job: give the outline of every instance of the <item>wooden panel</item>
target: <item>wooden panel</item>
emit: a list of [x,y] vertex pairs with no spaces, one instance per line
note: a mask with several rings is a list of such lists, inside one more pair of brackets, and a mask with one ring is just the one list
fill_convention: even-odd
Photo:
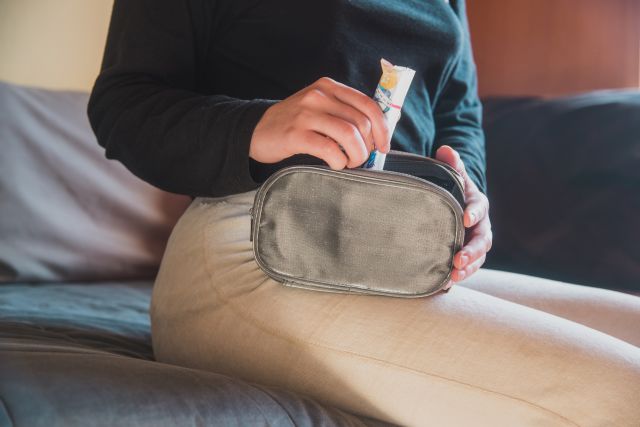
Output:
[[479,78],[479,87],[481,95],[557,95],[606,88],[640,87],[640,0],[467,0],[469,18]]

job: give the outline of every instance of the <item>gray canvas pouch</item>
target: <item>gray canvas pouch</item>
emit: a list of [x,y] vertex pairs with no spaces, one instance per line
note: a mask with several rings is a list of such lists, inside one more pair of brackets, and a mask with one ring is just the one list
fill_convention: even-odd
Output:
[[269,276],[285,285],[317,290],[409,297],[427,296],[440,291],[449,281],[453,266],[453,256],[461,248],[464,238],[463,214],[464,204],[464,186],[461,176],[450,166],[426,157],[392,150],[386,155],[385,170],[349,169],[335,170],[319,165],[296,165],[283,168],[269,177],[257,191],[251,213],[251,237],[255,259],[260,268]]

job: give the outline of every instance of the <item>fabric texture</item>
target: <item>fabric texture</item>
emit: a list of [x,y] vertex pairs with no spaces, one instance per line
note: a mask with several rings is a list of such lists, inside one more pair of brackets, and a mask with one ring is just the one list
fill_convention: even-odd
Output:
[[372,96],[381,75],[380,58],[417,70],[391,144],[393,149],[431,156],[440,145],[447,144],[459,151],[473,180],[485,190],[484,138],[481,126],[481,110],[463,0],[410,2],[321,0],[311,1],[280,0],[266,3],[193,0],[178,2],[170,0],[115,0],[101,73],[93,88],[88,113],[99,143],[106,148],[107,157],[119,160],[142,179],[168,191],[195,196],[220,196],[253,190],[272,173],[289,163],[319,163],[319,159],[302,154],[276,164],[262,164],[248,158],[252,132],[266,109],[325,76]]
[[351,412],[402,425],[485,426],[636,426],[640,416],[637,398],[640,394],[640,334],[635,326],[640,320],[640,298],[621,293],[488,270],[477,273],[475,281],[464,282],[449,291],[425,298],[409,299],[330,293],[287,287],[267,277],[255,263],[250,240],[250,210],[255,191],[225,197],[195,199],[174,228],[153,290],[151,310],[153,344],[156,357],[163,362],[217,372],[306,394],[319,401]]
[[268,426],[383,427],[389,424],[351,415],[320,404],[307,397],[280,389],[250,383],[219,374],[169,365],[153,361],[148,310],[152,283],[147,281],[43,284],[36,286],[25,284],[6,284],[0,288],[0,426],[88,427],[127,426],[143,427],[201,425],[245,426],[261,425]]
[[640,291],[640,249],[638,245],[640,208],[640,90],[613,90],[594,92],[554,99],[521,98],[484,99],[485,111],[484,125],[487,136],[488,176],[494,243],[488,261],[489,267],[596,286]]
[[18,86],[0,82],[0,139],[2,146],[0,163],[0,282],[21,281],[110,280],[122,278],[154,278],[171,227],[190,201],[188,197],[171,194],[157,189],[133,176],[120,163],[104,159],[104,152],[97,144],[85,114],[88,96],[84,93],[45,90]]

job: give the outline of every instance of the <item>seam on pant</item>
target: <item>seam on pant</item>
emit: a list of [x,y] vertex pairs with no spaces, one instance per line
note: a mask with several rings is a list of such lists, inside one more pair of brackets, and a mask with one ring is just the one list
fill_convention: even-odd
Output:
[[[373,361],[416,373],[423,376],[437,378],[460,386],[464,386],[500,397],[520,402],[553,415],[571,425],[577,427],[581,425],[554,411],[527,400],[458,380],[432,373],[419,370],[362,354],[327,346],[317,342],[303,340],[294,336],[281,333],[243,309],[232,301],[224,296],[217,287],[213,285],[214,281],[212,272],[209,264],[210,254],[206,243],[208,231],[208,227],[205,227],[201,234],[202,239],[201,243],[204,254],[204,261],[206,272],[210,279],[208,285],[220,299],[223,302],[230,307],[238,316],[254,326],[273,336],[284,340],[299,346],[311,346],[321,348],[326,350]],[[265,273],[265,278],[268,279]]]

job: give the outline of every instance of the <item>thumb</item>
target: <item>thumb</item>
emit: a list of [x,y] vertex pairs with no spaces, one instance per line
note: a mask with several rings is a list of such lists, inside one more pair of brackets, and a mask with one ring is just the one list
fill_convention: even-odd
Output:
[[439,147],[436,152],[435,159],[446,163],[452,167],[459,173],[463,176],[465,175],[465,171],[464,164],[456,150],[449,146],[445,145]]

